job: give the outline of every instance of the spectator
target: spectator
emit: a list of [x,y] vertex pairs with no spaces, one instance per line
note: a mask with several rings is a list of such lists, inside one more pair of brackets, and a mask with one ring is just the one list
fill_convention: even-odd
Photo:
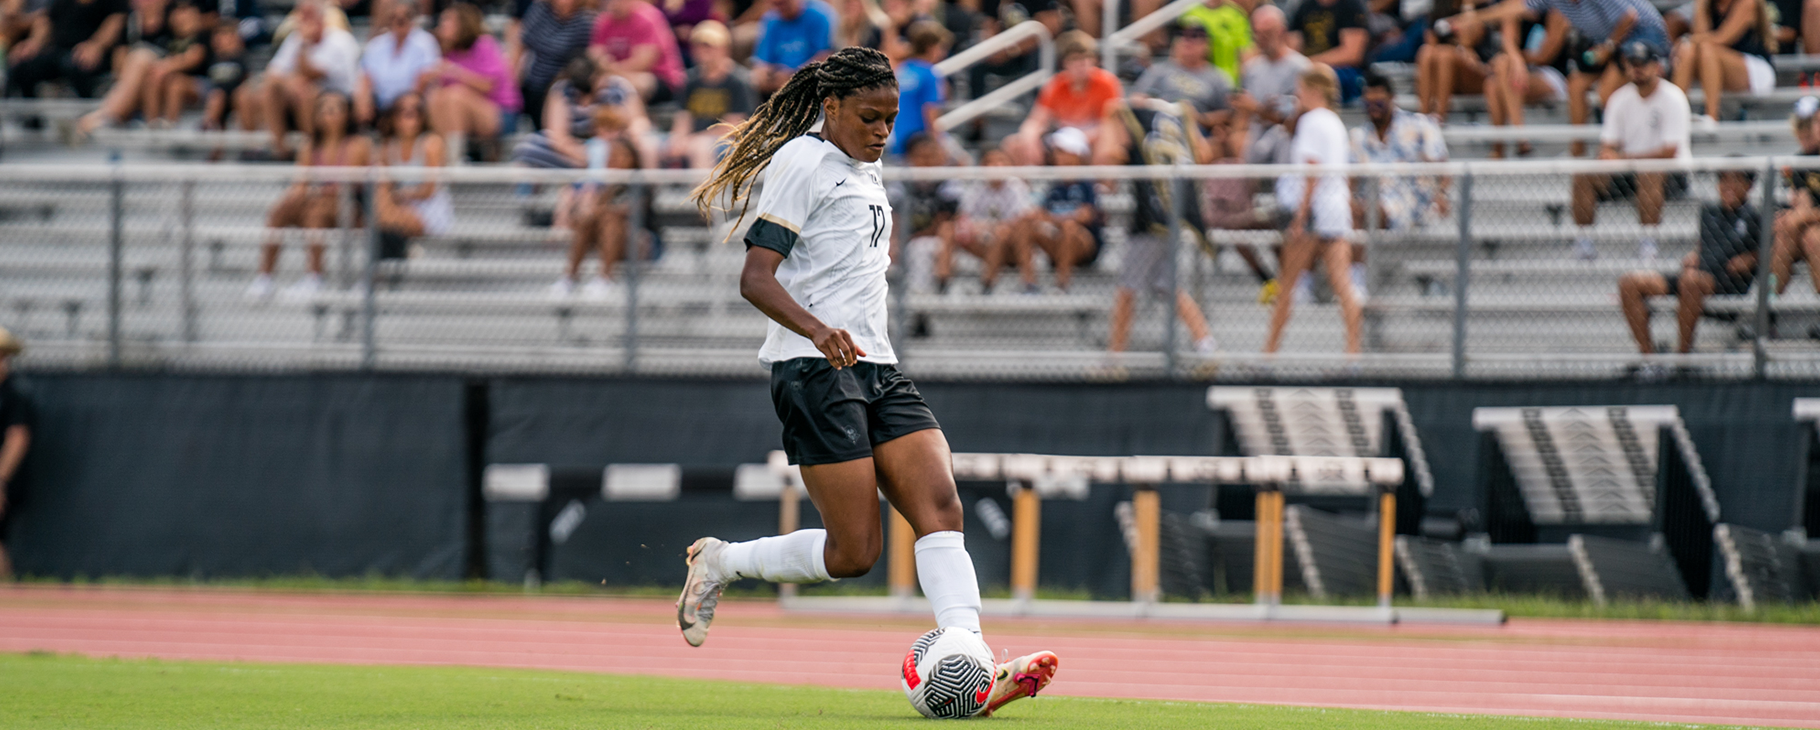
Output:
[[211,28],[232,27],[245,47],[257,47],[269,44],[273,37],[271,30],[267,28],[264,11],[259,0],[222,0],[204,4],[205,25]]
[[206,68],[210,49],[199,8],[190,0],[178,0],[161,22],[165,30],[151,35],[134,46],[127,54],[113,86],[104,97],[99,108],[83,116],[76,125],[77,137],[85,137],[102,126],[124,121],[135,111],[141,111],[149,123],[162,124],[166,121],[160,114],[169,80],[182,80],[190,72]]
[[212,60],[205,76],[194,80],[195,93],[201,97],[204,107],[202,125],[205,130],[225,129],[228,114],[234,110],[233,104],[243,83],[250,75],[246,62],[246,50],[244,38],[235,25],[223,24],[217,26],[211,35]]
[[[686,46],[692,37],[693,28],[700,23],[714,19],[714,0],[665,0],[661,9],[667,22],[674,35],[674,41],[679,47]],[[688,57],[683,65],[690,66],[694,64],[692,57]]]
[[442,12],[436,29],[444,60],[426,74],[430,114],[434,130],[443,136],[458,160],[468,138],[491,140],[514,130],[522,102],[513,77],[495,40],[485,32],[484,19],[477,6],[459,1]]
[[1306,0],[1299,5],[1290,21],[1291,41],[1295,48],[1314,62],[1325,64],[1333,69],[1341,83],[1341,101],[1349,102],[1360,94],[1361,77],[1369,36],[1366,26],[1366,12],[1361,0]]
[[[1662,17],[1650,0],[1504,0],[1499,4],[1481,13],[1469,5],[1462,14],[1447,19],[1451,22],[1501,23],[1505,17],[1540,16],[1554,10],[1563,15],[1583,40],[1584,47],[1569,48],[1570,68],[1567,92],[1570,123],[1584,124],[1589,115],[1585,94],[1596,86],[1601,105],[1608,105],[1612,94],[1625,83],[1625,73],[1613,61],[1617,47],[1634,42],[1643,42],[1653,47],[1658,55],[1669,53],[1668,40]],[[1575,142],[1572,149],[1576,157],[1583,153],[1583,143]]]
[[[600,272],[581,288],[583,298],[593,301],[606,301],[617,287],[613,277],[615,270],[625,254],[633,195],[626,185],[603,185],[590,182],[575,184],[571,203],[575,209],[569,215],[574,221],[572,241],[564,277],[551,287],[551,298],[566,298],[573,294],[583,260],[589,251],[597,251]],[[595,108],[594,136],[585,144],[589,170],[642,168],[636,148],[624,134],[625,124],[614,108],[604,106]]]
[[[833,48],[863,46],[878,48],[889,56],[894,55],[884,48],[880,41],[887,39],[894,39],[897,34],[896,25],[891,16],[870,0],[842,0],[836,16],[838,20],[834,30]],[[898,4],[907,8],[907,3],[898,0]]]
[[277,158],[286,159],[292,155],[285,138],[288,120],[295,119],[297,128],[307,136],[314,136],[313,122],[317,107],[316,98],[321,92],[332,91],[345,97],[353,92],[360,51],[358,44],[350,32],[327,26],[323,4],[317,0],[305,0],[295,11],[296,29],[283,40],[268,65],[262,79],[255,85],[242,85],[236,105],[240,113],[242,128],[250,130],[263,122],[272,135],[272,148]]
[[[1281,286],[1293,292],[1301,275],[1312,270],[1317,261],[1325,263],[1329,281],[1339,305],[1346,333],[1346,353],[1361,353],[1362,308],[1348,278],[1353,258],[1350,245],[1345,240],[1352,230],[1346,176],[1336,174],[1318,176],[1286,175],[1276,181],[1276,199],[1286,220],[1280,278]],[[1349,161],[1345,126],[1333,109],[1339,98],[1339,82],[1331,68],[1317,62],[1301,74],[1297,93],[1303,112],[1296,121],[1290,159],[1290,164],[1343,165]],[[1264,349],[1266,355],[1278,352],[1295,296],[1277,296]]]
[[512,67],[518,70],[524,109],[533,121],[533,129],[542,129],[545,100],[558,75],[572,60],[585,56],[596,17],[592,11],[583,6],[582,0],[534,0],[521,14],[514,43],[509,43]]
[[10,524],[19,504],[19,485],[23,465],[34,437],[35,421],[35,404],[20,384],[20,379],[12,370],[12,359],[24,349],[21,342],[8,331],[0,327],[0,580],[11,580],[14,574],[6,546]]
[[587,53],[608,74],[623,76],[632,82],[644,99],[655,103],[673,100],[685,81],[683,65],[675,36],[663,14],[645,0],[607,0],[603,11],[596,19]]
[[[912,180],[892,184],[887,191],[901,217],[898,225],[909,232],[904,250],[900,252],[894,240],[892,244],[894,258],[903,258],[906,251],[909,260],[920,263],[936,259],[935,281],[937,293],[946,293],[949,270],[941,267],[941,258],[954,243],[954,223],[964,189],[954,180]],[[952,166],[952,158],[938,140],[926,134],[918,134],[906,140],[905,162],[911,167],[923,168]],[[928,267],[912,267],[915,289],[923,289],[922,273]],[[927,327],[920,320],[914,329],[922,330]]]
[[942,105],[947,97],[944,80],[934,71],[934,64],[944,57],[953,37],[942,25],[931,20],[918,20],[910,28],[911,57],[898,66],[897,73],[900,96],[899,115],[887,149],[893,154],[905,154],[908,140],[920,135],[940,136],[941,132],[935,122],[942,112]]
[[1366,66],[1380,62],[1399,63],[1415,62],[1417,52],[1426,43],[1434,4],[1433,0],[1422,2],[1395,0],[1366,0],[1366,25],[1369,36]]
[[[1121,0],[1069,0],[1077,26],[1091,37],[1100,38],[1118,28],[1102,28],[1104,19],[1104,3],[1108,1],[1117,2]],[[1128,4],[1128,18],[1135,19],[1145,17],[1163,5],[1163,0],[1131,0]]]
[[[1367,72],[1363,97],[1368,122],[1351,130],[1351,161],[1362,164],[1435,163],[1448,161],[1448,151],[1439,125],[1430,117],[1396,108],[1391,80],[1375,72]],[[1385,229],[1400,233],[1424,225],[1430,213],[1443,217],[1449,210],[1444,180],[1431,176],[1380,176],[1377,183],[1379,217]],[[1355,207],[1355,224],[1360,222],[1366,210]],[[1362,270],[1354,269],[1355,284],[1363,281]]]
[[1209,40],[1205,26],[1196,21],[1184,21],[1170,26],[1172,33],[1169,58],[1153,63],[1132,86],[1131,97],[1134,102],[1155,99],[1172,104],[1184,101],[1192,105],[1197,116],[1193,121],[1204,127],[1210,127],[1230,115],[1228,98],[1233,88],[1225,74],[1209,62],[1207,47]]
[[1029,115],[1016,134],[1006,140],[1007,148],[1020,163],[1028,165],[1041,164],[1043,157],[1042,140],[1052,127],[1080,129],[1094,154],[1083,158],[1098,160],[1106,158],[1099,151],[1122,145],[1122,139],[1112,135],[1101,135],[1102,123],[1124,95],[1122,84],[1114,74],[1098,67],[1095,41],[1082,31],[1069,31],[1059,38],[1056,44],[1063,68],[1041,90]]
[[[1816,290],[1820,293],[1820,226],[1814,225],[1820,222],[1820,168],[1785,169],[1790,189],[1789,198],[1790,208],[1777,213],[1775,225],[1775,246],[1772,253],[1771,280],[1777,294],[1783,293],[1792,281],[1793,267],[1796,261],[1806,261]],[[1799,157],[1820,157],[1820,98],[1806,96],[1795,103],[1791,123],[1800,146]]]
[[126,0],[50,0],[48,7],[34,21],[29,36],[8,49],[7,96],[38,97],[38,84],[49,81],[66,80],[80,98],[92,98],[101,79],[110,69],[112,49],[122,36],[129,8]]
[[0,0],[0,48],[9,48],[31,35],[33,27],[42,16],[50,0]]
[[1489,63],[1502,48],[1485,23],[1473,20],[1462,20],[1458,24],[1444,20],[1433,24],[1427,32],[1427,43],[1416,51],[1416,88],[1421,111],[1444,123],[1451,109],[1451,99],[1454,94],[1483,94],[1485,81],[1490,71]]
[[1258,0],[1206,0],[1205,4],[1189,9],[1182,18],[1198,23],[1205,29],[1208,41],[1207,60],[1226,75],[1231,86],[1240,83],[1240,67],[1242,58],[1253,47],[1250,16]]
[[650,133],[650,123],[636,90],[622,77],[604,75],[585,57],[571,61],[562,78],[553,85],[544,110],[544,129],[520,142],[513,154],[514,161],[534,168],[551,169],[583,169],[587,163],[584,141],[595,136],[594,121],[598,107],[614,108],[629,137],[636,139]]
[[[379,224],[383,232],[407,238],[447,233],[454,223],[454,211],[449,191],[430,177],[415,181],[381,183],[375,192]],[[407,92],[396,97],[379,124],[381,140],[378,163],[392,168],[418,168],[443,167],[447,161],[447,151],[442,137],[428,131],[428,118],[424,99],[414,92]]]
[[[1146,291],[1163,300],[1171,302],[1189,332],[1195,351],[1202,356],[1213,355],[1218,345],[1210,333],[1203,311],[1187,291],[1176,288],[1175,240],[1170,237],[1171,200],[1167,189],[1186,190],[1171,180],[1165,185],[1153,180],[1132,180],[1134,199],[1131,230],[1121,260],[1121,268],[1110,320],[1108,350],[1115,353],[1125,351],[1138,293]],[[1191,164],[1196,161],[1191,151],[1167,142],[1151,146],[1151,139],[1167,139],[1185,134],[1196,138],[1195,121],[1156,111],[1140,109],[1120,112],[1120,116],[1132,129],[1119,161],[1133,165],[1164,164]],[[1184,210],[1182,225],[1192,231],[1205,230],[1197,208]],[[1223,80],[1223,75],[1213,70],[1213,74]],[[1196,57],[1204,60],[1204,52]]]
[[[1778,11],[1776,34],[1780,46],[1793,50],[1797,48],[1796,41],[1800,40],[1799,51],[1811,55],[1820,53],[1820,0],[1774,0]],[[1803,80],[1809,76],[1803,73]]]
[[[1259,230],[1276,228],[1275,222],[1254,204],[1255,182],[1254,178],[1212,176],[1200,182],[1200,206],[1203,223],[1211,230]],[[1232,134],[1233,123],[1229,120],[1209,126],[1206,137],[1196,144],[1196,163],[1201,164],[1238,164],[1243,162],[1245,151],[1236,143],[1244,136]],[[1264,305],[1273,302],[1277,292],[1277,280],[1260,258],[1255,245],[1235,245],[1234,249],[1257,279],[1260,286],[1259,302]]]
[[[1623,60],[1630,83],[1614,92],[1604,109],[1599,159],[1691,159],[1688,100],[1679,88],[1660,81],[1661,65],[1656,47],[1646,42],[1632,41],[1623,46]],[[1595,175],[1577,175],[1574,181],[1573,214],[1583,233],[1576,242],[1576,255],[1589,260],[1598,255],[1586,230],[1594,223],[1598,197],[1616,187],[1619,191],[1634,190],[1638,217],[1644,231],[1638,249],[1639,259],[1655,259],[1665,191],[1664,172],[1627,174],[1614,178]]]
[[1231,98],[1234,113],[1230,145],[1244,151],[1245,162],[1257,164],[1287,162],[1290,138],[1286,124],[1295,116],[1297,80],[1310,63],[1307,58],[1287,45],[1285,19],[1281,10],[1271,5],[1263,5],[1252,13],[1252,26],[1257,53],[1245,62],[1242,73],[1242,90]]
[[[1030,238],[1035,225],[1037,212],[1030,189],[1021,179],[1003,177],[968,183],[959,197],[958,216],[936,260],[935,271],[939,287],[945,290],[952,273],[953,255],[958,248],[982,260],[981,293],[991,293],[1002,270],[1007,263],[1016,263],[1025,293],[1036,293],[1037,287]],[[1004,150],[994,148],[981,155],[984,167],[1002,167],[1011,165],[1011,158]]]
[[360,61],[360,68],[353,97],[356,121],[366,125],[389,111],[394,101],[403,95],[419,89],[424,74],[436,68],[442,59],[440,46],[435,36],[417,26],[416,5],[410,0],[392,0],[376,14],[382,24],[368,42]]
[[1776,52],[1777,44],[1768,4],[1763,0],[1696,0],[1691,35],[1679,43],[1674,55],[1674,84],[1684,92],[1691,90],[1697,74],[1705,93],[1705,115],[1701,122],[1710,126],[1719,118],[1723,92],[1766,93],[1774,88],[1777,76],[1769,58]]
[[675,113],[668,145],[668,157],[684,160],[689,168],[711,168],[720,156],[719,142],[731,127],[736,126],[752,113],[757,105],[756,93],[745,70],[733,61],[729,54],[732,35],[719,21],[708,20],[695,26],[691,40],[691,54],[698,64],[690,72],[683,91],[682,108]]
[[1756,176],[1751,171],[1725,171],[1718,174],[1719,203],[1705,203],[1700,210],[1698,248],[1683,259],[1681,273],[1669,276],[1654,270],[1632,271],[1619,278],[1619,295],[1624,315],[1641,353],[1648,355],[1656,351],[1649,323],[1651,313],[1646,297],[1671,296],[1678,298],[1678,353],[1691,353],[1696,328],[1706,299],[1713,295],[1740,295],[1750,290],[1757,267],[1761,215],[1747,201]]
[[797,69],[806,63],[824,58],[832,51],[831,41],[835,15],[832,9],[820,0],[774,0],[775,9],[765,14],[757,45],[752,54],[753,80],[761,95],[767,97],[784,85]]
[[[292,185],[270,212],[267,225],[271,230],[262,252],[258,275],[245,292],[248,298],[257,301],[267,300],[273,292],[272,275],[279,259],[284,228],[309,228],[307,274],[286,291],[288,297],[313,298],[321,289],[325,240],[324,231],[340,224],[341,182],[313,182],[306,175]],[[364,167],[370,163],[371,149],[367,137],[356,135],[349,98],[342,93],[330,91],[318,95],[309,125],[311,130],[297,157],[297,167]]]
[[[1043,209],[1037,213],[1032,242],[1049,257],[1054,268],[1056,286],[1065,293],[1071,284],[1073,269],[1096,262],[1103,246],[1102,227],[1103,221],[1093,183],[1085,180],[1060,180],[1051,184],[1043,199]],[[1064,127],[1049,136],[1050,155],[1056,167],[1078,166],[1085,163],[1091,153],[1091,147],[1086,133],[1075,127]]]
[[[1489,118],[1494,126],[1523,126],[1526,105],[1564,101],[1567,95],[1566,58],[1562,51],[1568,31],[1568,20],[1557,11],[1549,11],[1540,23],[1509,17],[1502,20],[1500,51],[1491,61],[1491,74],[1485,82],[1485,94]],[[1492,145],[1490,156],[1495,159],[1504,158],[1506,145],[1500,140]],[[1526,156],[1533,150],[1530,142],[1522,141],[1517,146],[1518,156]]]

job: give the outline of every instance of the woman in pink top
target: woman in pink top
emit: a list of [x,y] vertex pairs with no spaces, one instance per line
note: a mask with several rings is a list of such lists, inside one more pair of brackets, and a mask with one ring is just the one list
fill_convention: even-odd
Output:
[[435,32],[443,51],[442,62],[425,74],[431,122],[435,131],[450,138],[448,143],[459,152],[458,141],[466,137],[490,139],[514,129],[522,101],[513,76],[496,41],[485,33],[481,11],[471,3],[456,3],[441,13]]
[[622,76],[632,82],[647,101],[661,102],[673,99],[685,83],[685,74],[677,40],[663,12],[644,0],[608,0],[593,29],[588,54],[606,74]]

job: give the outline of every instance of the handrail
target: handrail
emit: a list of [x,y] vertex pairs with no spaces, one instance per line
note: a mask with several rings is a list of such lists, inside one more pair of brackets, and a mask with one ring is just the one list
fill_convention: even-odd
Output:
[[1056,65],[1054,41],[1046,25],[1037,20],[1027,20],[935,65],[934,70],[940,78],[950,76],[1005,49],[1021,43],[1030,38],[1038,39],[1039,46],[1039,61],[1037,70],[945,113],[936,120],[936,129],[944,132],[971,120],[1028,92],[1039,88],[1053,75]]
[[1117,11],[1119,0],[1104,0],[1104,23],[1102,27],[1103,40],[1100,45],[1101,53],[1101,67],[1115,72],[1119,49],[1126,44],[1130,43],[1174,20],[1197,6],[1204,4],[1204,0],[1178,0],[1162,7],[1116,31],[1109,30],[1116,25]]

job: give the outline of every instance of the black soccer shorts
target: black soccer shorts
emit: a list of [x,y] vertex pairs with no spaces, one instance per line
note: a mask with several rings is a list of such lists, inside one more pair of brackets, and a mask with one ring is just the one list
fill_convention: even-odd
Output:
[[790,463],[807,466],[837,463],[870,457],[874,446],[920,430],[941,428],[914,385],[894,365],[860,362],[851,367],[837,370],[825,359],[807,357],[772,363],[771,395],[783,429],[782,442]]

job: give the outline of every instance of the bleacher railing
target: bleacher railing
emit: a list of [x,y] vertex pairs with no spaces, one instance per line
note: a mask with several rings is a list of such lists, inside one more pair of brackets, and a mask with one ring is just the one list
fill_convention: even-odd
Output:
[[[1706,299],[1691,354],[1640,355],[1623,311],[1619,280],[1634,270],[1675,276],[1698,243],[1701,208],[1716,202],[1719,170],[1751,171],[1761,250],[1773,250],[1776,212],[1788,197],[1784,170],[1820,167],[1812,157],[1733,157],[1674,161],[1496,161],[1319,169],[1249,165],[1045,168],[886,168],[898,200],[891,311],[894,346],[911,375],[951,379],[1307,381],[1372,379],[1679,378],[1812,378],[1820,374],[1820,300],[1799,263],[1771,287],[1776,255],[1758,256],[1755,284]],[[0,165],[0,323],[27,340],[26,365],[48,369],[407,370],[753,376],[766,321],[737,294],[741,235],[721,214],[707,226],[685,198],[700,171],[535,172],[512,168],[352,169],[222,165]],[[907,199],[944,184],[963,199],[992,178],[1021,180],[1038,192],[1057,180],[1093,180],[1101,187],[1102,251],[1062,290],[1044,254],[1035,254],[1037,285],[1026,290],[1013,268],[982,292],[979,263],[958,253],[946,288],[933,284],[940,237],[913,235]],[[1269,212],[1271,181],[1285,175],[1345,175],[1368,214],[1348,237],[1363,255],[1363,352],[1348,355],[1329,277],[1276,293],[1296,303],[1280,353],[1261,353],[1274,309],[1259,303],[1259,280],[1247,261],[1274,275],[1285,219]],[[624,253],[611,284],[591,287],[592,251],[571,293],[552,293],[573,234],[538,218],[583,182],[620,187],[630,229],[654,231]],[[334,226],[315,236],[326,250],[322,289],[291,293],[307,232],[287,230],[273,297],[248,298],[272,206],[299,179],[335,192]],[[454,195],[455,224],[445,233],[401,241],[381,234],[371,211],[378,184],[433,179]],[[1133,183],[1141,179],[1178,190],[1168,216],[1176,237],[1159,276],[1121,274],[1132,262]],[[1645,228],[1621,189],[1592,206],[1598,223],[1581,229],[1573,220],[1573,181],[1639,173],[1675,177],[1659,227]],[[1393,229],[1372,202],[1392,177],[1432,184],[1448,202],[1419,223]],[[1678,342],[1674,296],[1648,298],[1649,339],[1671,354]],[[1107,349],[1120,283],[1140,289],[1124,352]],[[1204,313],[1218,349],[1207,349],[1164,290],[1184,293]],[[1644,237],[1655,239],[1654,258],[1639,248]],[[1215,225],[1199,230],[1189,212]]]

